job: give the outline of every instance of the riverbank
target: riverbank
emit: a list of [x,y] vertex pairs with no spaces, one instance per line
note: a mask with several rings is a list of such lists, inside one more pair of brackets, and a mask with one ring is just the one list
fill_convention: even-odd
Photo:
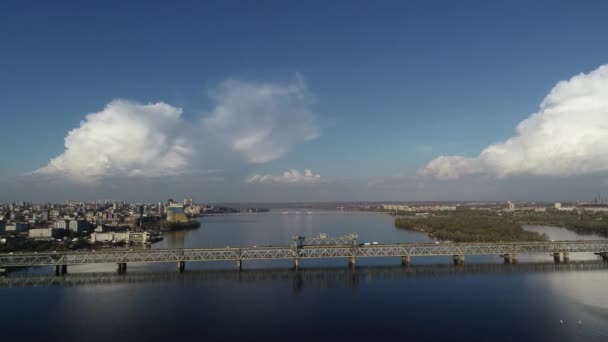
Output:
[[534,232],[525,231],[519,223],[507,217],[493,213],[462,210],[439,215],[423,217],[402,217],[396,218],[394,223],[396,228],[410,230],[424,233],[433,238],[440,240],[447,240],[457,242],[494,242],[517,241],[544,241],[548,239],[545,235]]

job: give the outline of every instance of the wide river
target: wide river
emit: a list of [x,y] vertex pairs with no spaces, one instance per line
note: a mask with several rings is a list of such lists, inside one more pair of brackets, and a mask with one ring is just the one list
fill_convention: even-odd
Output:
[[[347,260],[304,260],[299,272],[291,271],[292,261],[244,262],[242,272],[235,271],[235,262],[187,263],[185,273],[178,273],[175,264],[129,264],[126,275],[117,275],[116,265],[70,266],[68,276],[53,276],[49,267],[25,269],[0,279],[0,335],[3,341],[97,341],[262,340],[309,341],[342,340],[441,341],[608,341],[608,265],[592,254],[572,255],[570,264],[554,264],[550,255],[521,256],[517,265],[507,265],[497,256],[466,257],[465,266],[454,266],[448,257],[414,257],[410,268],[401,267],[399,258],[358,258],[355,271],[347,269]],[[165,239],[152,248],[165,248],[288,245],[294,235],[314,236],[324,232],[334,237],[355,232],[359,242],[428,242],[430,238],[418,233],[395,229],[392,216],[374,213],[296,210],[290,209],[266,213],[205,217],[199,230],[165,233]],[[526,227],[547,234],[550,239],[600,239],[596,236],[581,236],[563,229],[551,227]]]

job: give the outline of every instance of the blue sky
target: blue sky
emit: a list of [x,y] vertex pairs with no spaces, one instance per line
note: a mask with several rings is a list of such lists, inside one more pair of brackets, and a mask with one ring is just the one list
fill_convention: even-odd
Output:
[[[540,103],[557,83],[581,73],[589,73],[607,62],[608,48],[606,41],[608,4],[602,1],[460,1],[309,1],[127,2],[57,2],[7,1],[0,6],[0,82],[2,129],[0,148],[4,161],[1,168],[0,200],[77,197],[156,198],[192,196],[211,201],[268,200],[355,200],[478,199],[504,198],[501,188],[486,186],[483,194],[464,191],[469,185],[465,179],[451,180],[456,188],[448,194],[437,189],[410,191],[410,183],[399,187],[370,187],[370,182],[393,180],[418,184],[417,172],[439,155],[475,157],[486,147],[514,136],[517,124],[539,110]],[[181,109],[187,127],[212,115],[219,106],[211,95],[228,79],[246,84],[283,85],[304,84],[305,108],[315,120],[316,135],[287,142],[275,139],[270,142],[290,145],[287,153],[263,162],[227,162],[219,156],[198,157],[200,150],[214,148],[216,141],[198,145],[188,159],[199,159],[216,177],[192,176],[191,172],[175,177],[109,175],[89,185],[67,179],[58,171],[43,175],[52,179],[26,179],[30,172],[43,167],[65,151],[64,142],[67,132],[78,127],[87,114],[100,112],[116,98],[144,104],[162,102]],[[576,198],[593,197],[577,176],[603,177],[605,170],[596,168],[591,171],[554,175],[527,169],[514,177],[556,177],[559,184],[581,185]],[[276,177],[257,185],[245,181],[255,175],[279,176],[289,169],[321,175],[321,181],[307,184],[286,184]],[[106,191],[107,186],[135,181],[148,184],[158,190],[135,194],[131,188]],[[540,188],[537,195],[517,191],[509,196],[524,199],[544,196]],[[564,197],[572,193],[566,188],[550,196]],[[498,184],[515,181],[500,177]],[[288,125],[291,118],[276,120]],[[192,169],[204,169],[194,162]]]

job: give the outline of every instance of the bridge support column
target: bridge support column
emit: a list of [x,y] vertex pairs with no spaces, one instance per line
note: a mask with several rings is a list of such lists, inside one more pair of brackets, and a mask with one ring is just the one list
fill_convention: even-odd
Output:
[[125,263],[119,263],[117,264],[118,266],[118,273],[125,273],[127,268],[127,264]]
[[356,258],[353,256],[352,256],[348,258],[348,264],[349,268],[354,269],[355,267],[356,262]]
[[238,259],[237,262],[237,270],[240,271],[242,270],[242,260]]
[[556,263],[560,263],[560,254],[559,252],[557,253],[553,253],[554,261]]
[[294,270],[297,271],[299,270],[299,258],[294,258]]
[[185,270],[185,261],[179,261],[177,264],[177,268],[179,272],[184,272]]
[[460,265],[464,264],[465,257],[463,256],[465,255],[454,255],[453,257],[453,261],[455,265]]
[[411,264],[411,256],[407,255],[408,256],[402,256],[401,259],[401,265],[404,266],[410,266]]
[[569,252],[563,252],[562,254],[563,262],[565,263],[569,262]]
[[504,254],[504,263],[507,264],[513,264],[517,263],[517,254]]
[[63,275],[67,273],[67,265],[55,265],[54,268],[55,275]]

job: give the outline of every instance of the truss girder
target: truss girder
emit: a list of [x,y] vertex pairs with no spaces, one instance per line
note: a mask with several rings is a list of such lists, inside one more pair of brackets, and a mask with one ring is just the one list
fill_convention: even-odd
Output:
[[239,260],[281,259],[304,258],[341,258],[364,257],[417,256],[472,255],[531,254],[539,254],[567,252],[572,253],[584,252],[601,253],[608,253],[608,240],[590,240],[584,241],[535,242],[499,243],[415,243],[366,245],[328,245],[304,246],[230,248],[198,249],[168,249],[92,251],[88,251],[53,253],[24,253],[0,254],[0,267],[58,265],[70,265],[104,263],[128,263],[139,262],[144,263],[190,261]]

